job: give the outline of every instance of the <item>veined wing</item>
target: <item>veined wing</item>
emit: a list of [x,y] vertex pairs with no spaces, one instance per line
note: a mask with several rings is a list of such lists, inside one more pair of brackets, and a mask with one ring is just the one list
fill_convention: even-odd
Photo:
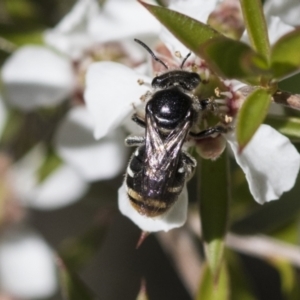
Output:
[[191,122],[188,115],[183,122],[176,127],[173,131],[171,131],[167,138],[164,141],[161,137],[155,121],[151,115],[146,117],[147,126],[146,135],[146,164],[149,168],[166,170],[171,161],[176,160],[181,150],[183,144],[189,131],[191,126]]

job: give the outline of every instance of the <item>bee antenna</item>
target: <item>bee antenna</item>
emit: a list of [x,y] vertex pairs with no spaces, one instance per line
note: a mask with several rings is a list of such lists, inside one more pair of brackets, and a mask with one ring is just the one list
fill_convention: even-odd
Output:
[[151,55],[154,60],[160,63],[167,69],[168,69],[168,66],[154,54],[154,53],[146,44],[141,41],[137,39],[134,39],[134,41],[141,45],[144,49],[146,49],[149,54]]
[[190,54],[189,52],[183,60],[181,65],[181,69],[182,69],[186,61],[191,54],[191,51]]

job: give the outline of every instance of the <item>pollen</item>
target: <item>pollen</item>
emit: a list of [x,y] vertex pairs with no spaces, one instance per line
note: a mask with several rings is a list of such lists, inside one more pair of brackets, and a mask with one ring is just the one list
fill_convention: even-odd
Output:
[[175,51],[175,56],[179,58],[182,58],[182,56],[180,52],[181,51]]
[[142,79],[138,79],[137,81],[139,85],[143,85],[144,84],[144,80]]

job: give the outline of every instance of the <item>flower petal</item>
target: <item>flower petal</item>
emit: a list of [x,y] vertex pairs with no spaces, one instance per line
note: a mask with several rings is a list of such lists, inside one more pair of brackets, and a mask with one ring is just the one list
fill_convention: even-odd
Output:
[[267,0],[264,5],[264,10],[267,15],[271,15],[280,17],[284,22],[288,24],[293,26],[297,26],[300,25],[299,10],[300,12],[300,2],[297,0]]
[[119,188],[118,197],[118,202],[119,208],[122,214],[128,217],[132,221],[142,230],[147,232],[168,231],[174,228],[180,227],[185,223],[187,216],[188,196],[186,186],[183,190],[175,204],[170,208],[168,212],[158,217],[152,218],[140,215],[133,207],[130,203],[126,191],[126,187],[125,183]]
[[[182,0],[178,0],[176,1],[171,1],[169,8],[183,14],[202,22],[203,23],[207,23],[208,17],[216,7],[220,0],[188,0],[190,1]],[[163,42],[169,49],[171,53],[175,53],[175,51],[178,51],[184,56],[191,51],[186,47],[171,33],[163,26],[160,34],[160,38]]]
[[59,23],[54,29],[46,31],[44,37],[46,43],[56,49],[74,58],[79,58],[86,49],[92,45],[93,41],[91,37],[87,32],[88,24],[95,18],[99,15],[99,6],[97,0],[79,0],[72,9]]
[[58,286],[56,277],[55,260],[52,251],[42,238],[36,233],[27,229],[21,228],[10,228],[1,235],[0,244],[0,273],[1,291],[19,299],[28,299],[47,298],[52,296],[57,290]]
[[[268,33],[271,46],[272,45],[280,38],[287,33],[293,30],[293,27],[285,23],[278,17],[268,16],[270,17],[267,17]],[[245,30],[241,38],[242,41],[249,44],[249,39],[247,31]]]
[[119,130],[110,133],[99,141],[96,141],[93,136],[93,123],[87,110],[83,105],[72,109],[67,116],[58,129],[56,140],[56,147],[60,156],[69,164],[75,167],[83,177],[89,181],[113,178],[120,173],[124,169],[128,151],[124,144],[124,133]]
[[127,0],[128,1],[120,0],[110,0],[105,3],[103,10],[99,18],[93,19],[89,27],[89,33],[99,42],[105,42],[119,40],[127,38],[142,38],[146,35],[155,36],[159,33],[160,27],[159,22],[145,9],[137,1]]
[[170,9],[174,10],[191,17],[195,19],[204,23],[207,23],[208,18],[210,14],[214,11],[218,3],[222,2],[222,0],[188,0],[190,1],[182,0],[174,0],[176,1],[171,1],[171,3],[169,6]]
[[282,20],[278,17],[270,17],[268,20],[268,30],[270,43],[273,45],[276,41],[284,35],[290,32],[294,29],[293,27],[281,21]]
[[65,58],[44,47],[34,46],[27,46],[21,48],[12,54],[4,64],[2,70],[2,77],[5,90],[8,100],[11,105],[26,111],[34,109],[40,106],[48,107],[57,104],[66,98],[71,92],[74,86],[74,77],[71,62]]
[[93,63],[88,69],[86,79],[86,88],[84,96],[88,110],[94,120],[94,135],[96,139],[100,139],[123,122],[124,118],[133,111],[133,106],[141,103],[140,97],[148,90],[147,85],[140,85],[137,83],[138,79],[144,79],[145,82],[150,82],[150,79],[144,77],[139,75],[129,68],[121,64],[110,62],[100,62],[98,63]]
[[43,210],[53,209],[57,209],[73,203],[82,197],[87,190],[88,186],[87,182],[70,166],[66,165],[61,165],[56,169],[45,179],[40,183],[38,182],[37,171],[43,162],[44,154],[42,147],[37,146],[32,150],[12,167],[10,175],[11,180],[15,193],[24,205]]
[[238,145],[235,137],[233,133],[230,133],[225,136],[231,147],[237,162],[243,170],[246,176],[249,186],[250,191],[256,201],[261,204],[277,199],[281,196],[283,192],[290,190],[294,186],[300,166],[300,156],[296,149],[287,138],[268,125],[261,125],[249,143],[240,155],[238,153]]
[[62,165],[55,170],[40,184],[36,183],[32,190],[28,192],[27,196],[23,197],[22,200],[25,201],[31,207],[43,210],[48,210],[61,208],[74,203],[82,197],[86,192],[88,188],[88,183],[70,166],[66,165]]

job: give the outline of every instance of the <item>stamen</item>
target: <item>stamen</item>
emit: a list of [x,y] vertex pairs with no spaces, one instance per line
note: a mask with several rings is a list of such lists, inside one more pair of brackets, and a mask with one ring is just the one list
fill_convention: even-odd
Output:
[[224,119],[227,124],[231,123],[233,120],[233,118],[231,116],[225,115]]
[[152,87],[150,82],[146,82],[142,79],[138,79],[137,82],[139,85],[143,85],[149,88],[150,90]]
[[229,110],[230,109],[226,106],[219,106],[219,110],[221,111],[228,112]]
[[[140,97],[140,99],[143,103],[144,102],[151,96],[151,92],[149,91],[148,90],[145,94]],[[146,82],[145,85],[147,85]]]
[[220,97],[220,90],[217,86],[214,91],[216,96],[219,97]]
[[198,67],[194,62],[191,67],[191,71],[197,73],[198,71]]
[[207,80],[208,80],[210,76],[210,72],[209,69],[206,68],[204,72],[205,78]]
[[223,105],[227,104],[227,100],[225,99],[214,99],[214,103],[215,102],[219,104],[225,104]]
[[228,98],[232,98],[233,96],[234,95],[230,92],[220,92],[221,95],[223,95]]
[[178,58],[182,58],[182,56],[180,52],[181,51],[175,51],[175,56]]

